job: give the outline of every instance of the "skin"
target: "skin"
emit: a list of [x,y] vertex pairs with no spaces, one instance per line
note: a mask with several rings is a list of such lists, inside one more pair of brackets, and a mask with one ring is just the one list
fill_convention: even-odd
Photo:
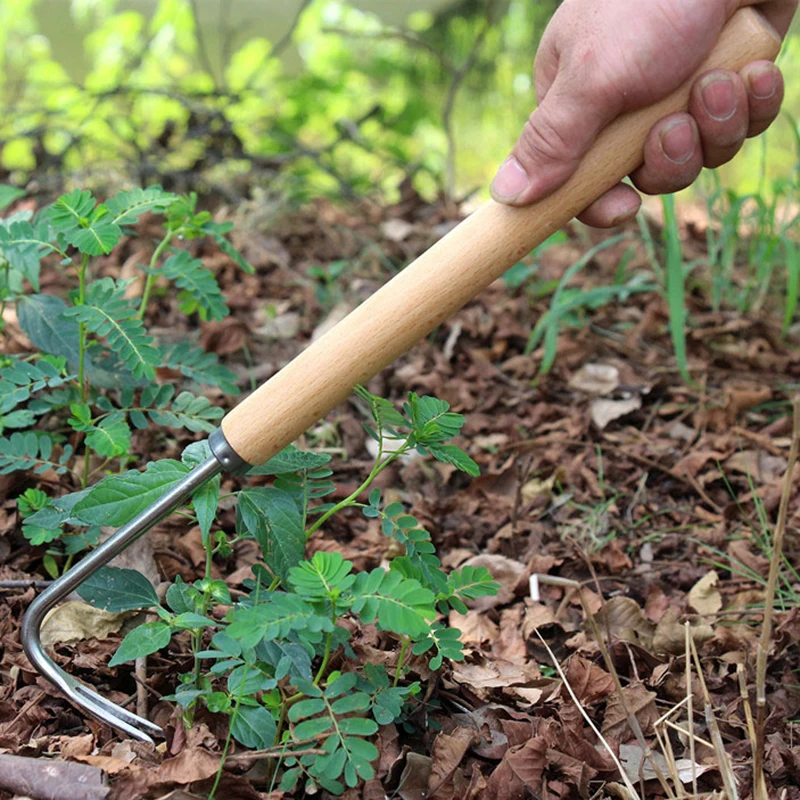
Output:
[[[522,207],[549,195],[570,177],[600,131],[620,114],[658,102],[690,78],[709,54],[727,20],[743,5],[757,6],[782,37],[787,33],[799,0],[564,0],[544,33],[535,61],[534,82],[539,105],[530,117],[509,157],[503,162],[491,187],[494,200]],[[671,114],[653,127],[644,148],[644,165],[630,176],[637,189],[648,194],[672,193],[693,184],[703,166],[716,167],[732,159],[747,138],[763,133],[778,115],[785,90],[780,70],[769,61],[755,61],[737,73],[719,69],[701,75],[693,85],[688,113]],[[594,227],[612,227],[633,217],[642,203],[639,195],[631,186],[619,184],[585,210],[579,219]]]

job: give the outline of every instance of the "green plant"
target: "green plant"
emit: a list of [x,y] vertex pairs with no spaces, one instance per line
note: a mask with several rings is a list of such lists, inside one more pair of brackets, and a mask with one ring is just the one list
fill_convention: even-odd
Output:
[[[99,204],[86,189],[65,194],[37,213],[17,212],[0,221],[0,310],[13,303],[21,328],[35,349],[32,353],[4,357],[0,371],[0,433],[13,432],[0,438],[0,473],[28,470],[74,475],[85,490],[93,477],[116,465],[122,471],[132,455],[132,433],[153,424],[209,433],[223,412],[202,395],[176,390],[174,383],[158,384],[156,370],[163,367],[179,372],[192,382],[215,385],[235,394],[234,375],[213,356],[186,342],[173,346],[161,346],[147,329],[146,316],[158,280],[177,287],[180,310],[201,320],[223,318],[228,312],[214,274],[198,259],[176,244],[208,236],[243,269],[250,269],[225,236],[231,226],[214,222],[209,212],[196,210],[196,196],[181,197],[154,187],[122,192]],[[162,218],[162,236],[154,245],[140,290],[132,282],[101,275],[100,257],[110,254],[123,237],[137,235],[134,227],[144,213]],[[56,558],[66,554],[65,567],[76,553],[96,538],[97,530],[61,542],[57,527],[40,522],[58,512],[64,499],[43,507],[36,523],[27,518],[22,532],[35,544],[51,544],[47,568],[56,575]],[[65,287],[66,297],[40,292],[40,273],[44,258]],[[4,192],[0,198],[17,199],[18,192]]]
[[[190,585],[177,578],[162,604],[146,579],[136,572],[105,567],[78,590],[86,601],[110,611],[149,609],[158,617],[128,633],[111,661],[112,666],[158,651],[179,631],[190,630],[195,667],[180,679],[173,698],[189,716],[199,704],[230,717],[230,737],[253,748],[285,747],[281,787],[288,790],[303,779],[309,792],[318,786],[337,794],[372,776],[377,750],[369,740],[379,726],[403,717],[403,707],[418,693],[418,683],[407,683],[409,654],[431,654],[430,669],[438,669],[446,658],[463,659],[459,633],[436,620],[451,609],[464,613],[468,600],[498,592],[487,569],[468,567],[445,574],[429,535],[399,502],[383,504],[380,490],[369,485],[386,466],[413,449],[476,476],[477,464],[449,440],[458,434],[465,420],[439,399],[410,394],[402,410],[360,388],[356,391],[369,410],[368,432],[378,443],[378,455],[368,477],[356,491],[335,505],[324,501],[332,491],[330,456],[289,447],[250,474],[273,477],[271,485],[246,487],[237,492],[236,528],[232,537],[214,527],[220,480],[213,481],[194,495],[191,508],[200,526],[207,552],[206,576]],[[62,524],[85,527],[121,524],[187,472],[205,453],[205,443],[189,446],[181,462],[167,460],[148,465],[146,471],[108,477],[89,490],[63,499]],[[359,573],[338,552],[318,552],[306,558],[307,539],[334,514],[348,508],[360,509],[365,518],[379,520],[384,534],[399,544],[402,552],[383,567]],[[212,557],[241,538],[256,539],[264,561],[255,565],[245,594],[234,601],[225,583],[211,578]],[[358,663],[348,645],[351,630],[342,623],[349,618],[373,625],[394,639],[398,651],[392,673],[383,667]],[[43,509],[28,517],[29,524],[52,509]],[[326,755],[304,753],[312,745]],[[340,669],[329,671],[333,657]]]
[[579,326],[584,324],[586,312],[595,310],[616,301],[624,301],[633,294],[652,291],[656,287],[645,275],[638,274],[624,282],[625,266],[630,258],[631,252],[622,260],[615,283],[609,286],[600,286],[589,289],[569,285],[573,278],[595,258],[598,253],[625,240],[628,236],[624,234],[611,238],[591,248],[574,264],[567,270],[554,288],[550,308],[538,321],[531,333],[525,349],[525,353],[531,353],[541,344],[544,350],[539,370],[540,375],[546,374],[552,367],[556,357],[559,332],[566,326]]

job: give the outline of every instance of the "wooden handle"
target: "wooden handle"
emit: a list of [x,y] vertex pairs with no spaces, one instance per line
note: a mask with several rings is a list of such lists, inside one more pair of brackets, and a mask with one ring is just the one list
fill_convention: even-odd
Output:
[[[651,128],[661,118],[687,108],[693,78],[672,95],[652,107],[624,115],[604,130],[571,179],[549,197],[526,208],[512,208],[490,201],[464,221],[237,406],[221,422],[226,439],[240,457],[252,465],[260,465],[292,441],[350,395],[355,384],[364,383],[462,307],[467,302],[642,163],[644,143]],[[737,70],[755,59],[774,59],[780,48],[780,38],[762,16],[750,8],[737,12],[724,29],[716,47],[699,72],[714,68]]]

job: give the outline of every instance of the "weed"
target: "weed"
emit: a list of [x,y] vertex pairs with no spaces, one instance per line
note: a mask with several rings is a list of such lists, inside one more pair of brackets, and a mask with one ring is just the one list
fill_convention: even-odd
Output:
[[[236,495],[236,530],[232,538],[214,526],[220,483],[218,478],[197,491],[191,503],[207,551],[206,576],[190,585],[177,578],[162,605],[148,581],[136,571],[104,568],[83,584],[79,592],[86,601],[112,612],[149,608],[157,617],[128,633],[110,663],[111,667],[161,650],[177,632],[190,630],[195,668],[181,677],[173,697],[190,720],[198,705],[229,717],[231,738],[251,748],[285,747],[281,788],[289,791],[302,780],[308,793],[320,787],[337,794],[374,775],[371,763],[379,753],[369,739],[381,725],[405,718],[405,708],[418,693],[419,684],[406,682],[408,656],[430,654],[429,668],[437,670],[445,658],[460,660],[463,655],[458,631],[435,621],[439,613],[466,612],[465,601],[498,592],[498,587],[485,568],[466,567],[445,575],[429,535],[399,502],[383,503],[381,490],[369,485],[395,459],[414,449],[475,476],[478,466],[450,440],[459,433],[464,420],[439,399],[409,394],[402,411],[359,387],[357,394],[368,405],[370,422],[364,426],[378,444],[378,454],[367,478],[355,492],[334,505],[323,500],[334,491],[328,455],[288,448],[250,474],[273,477],[272,485],[242,488]],[[166,460],[148,465],[147,471],[107,477],[91,489],[63,499],[63,523],[75,526],[119,525],[167,489],[205,455],[207,445],[198,442],[185,450],[182,462]],[[384,567],[355,574],[352,563],[333,551],[306,556],[307,539],[336,513],[347,508],[359,508],[366,518],[379,520],[383,533],[394,540],[403,552]],[[214,553],[228,554],[237,539],[257,540],[264,561],[255,565],[245,594],[234,601],[225,583],[210,576]],[[383,666],[357,663],[348,645],[351,630],[342,623],[349,618],[372,624],[397,640],[399,654],[391,672]]]
[[[84,491],[95,477],[116,464],[121,471],[132,456],[132,431],[154,424],[210,433],[223,412],[204,397],[155,382],[158,367],[170,368],[194,382],[220,386],[225,392],[236,393],[233,374],[212,355],[186,342],[173,346],[159,346],[144,322],[157,280],[177,287],[180,310],[203,320],[223,318],[229,313],[213,273],[177,243],[209,236],[244,269],[250,268],[225,237],[231,226],[214,222],[209,212],[197,212],[195,194],[184,198],[153,187],[119,193],[101,204],[87,190],[75,190],[38,212],[16,212],[0,222],[0,310],[13,303],[21,329],[37,350],[29,354],[4,356],[0,374],[0,433],[12,432],[0,438],[0,473],[24,470],[76,474]],[[163,232],[144,271],[146,277],[138,294],[132,281],[100,276],[97,259],[110,253],[125,235],[135,236],[135,225],[145,212],[162,218]],[[63,498],[44,504],[22,506],[39,513],[24,516],[23,534],[33,543],[51,545],[45,565],[52,576],[58,573],[58,558],[68,567],[75,554],[98,539],[99,527],[79,536],[62,538],[56,521],[65,511]],[[53,266],[73,282],[67,298],[40,292],[40,271],[44,257],[59,259]],[[0,204],[19,198],[19,192],[5,187],[0,194]]]

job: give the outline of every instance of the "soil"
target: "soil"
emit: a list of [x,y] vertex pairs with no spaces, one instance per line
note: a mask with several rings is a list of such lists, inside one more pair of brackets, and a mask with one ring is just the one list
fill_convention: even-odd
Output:
[[[642,798],[666,797],[627,721],[626,706],[652,748],[676,762],[688,796],[723,789],[726,776],[710,744],[717,735],[730,759],[740,798],[752,797],[752,755],[748,729],[771,535],[780,502],[792,438],[791,395],[800,374],[800,353],[782,333],[780,312],[713,312],[700,292],[689,297],[689,365],[694,384],[686,384],[675,365],[664,299],[656,292],[641,293],[567,319],[559,335],[557,358],[549,374],[539,375],[543,352],[524,353],[532,329],[550,305],[536,288],[555,280],[603,235],[575,226],[564,241],[545,250],[534,280],[514,289],[499,281],[370,384],[370,390],[400,403],[410,390],[443,398],[467,418],[461,444],[480,465],[477,479],[423,459],[406,460],[382,473],[379,484],[430,529],[444,565],[485,564],[503,589],[449,622],[461,630],[468,657],[434,675],[415,662],[426,700],[406,725],[381,728],[376,779],[346,793],[349,798],[520,798],[627,797],[614,758],[618,758]],[[235,241],[257,272],[246,276],[215,249],[197,251],[219,276],[233,313],[221,323],[187,322],[174,303],[161,298],[149,321],[163,337],[197,339],[237,371],[243,391],[273,374],[310,340],[453,226],[459,213],[411,196],[393,207],[316,205],[298,212],[253,207],[238,215]],[[202,796],[218,766],[226,731],[225,719],[207,715],[187,732],[163,700],[188,662],[188,642],[180,638],[147,661],[145,678],[151,717],[168,726],[168,741],[156,747],[123,740],[101,724],[85,719],[31,669],[19,645],[20,620],[37,589],[0,584],[0,758],[11,754],[38,760],[42,769],[54,758],[90,765],[110,775],[110,795],[118,799]],[[798,654],[800,580],[787,568],[768,665],[765,764],[771,797],[800,798]],[[371,462],[358,408],[347,402],[305,435],[304,446],[332,452],[338,494],[345,497],[364,479]],[[201,578],[204,557],[198,533],[175,516],[155,528],[132,562],[161,581]],[[121,634],[55,645],[58,662],[117,702],[136,701],[131,665],[106,667]],[[45,579],[41,549],[23,540],[14,499],[33,479],[19,473],[0,477],[0,581]],[[359,569],[377,567],[390,547],[371,520],[345,514],[312,538],[310,549],[338,550]],[[266,764],[234,748],[217,796],[226,799],[280,797],[268,781]],[[647,256],[632,228],[632,237],[601,252],[579,276],[581,291],[612,283],[622,262],[630,274],[648,268]],[[148,460],[177,456],[191,435],[136,432],[133,448]],[[398,643],[360,626],[352,639],[356,653],[392,666]],[[214,567],[233,589],[239,588],[256,556],[249,542]],[[101,266],[109,275],[132,270],[146,244],[126,241]],[[797,475],[793,476],[785,547],[789,564],[798,564]],[[695,218],[682,227],[687,260],[703,254],[703,221]],[[687,690],[687,622],[702,666]],[[314,277],[316,269],[344,260],[347,266],[329,285]],[[9,319],[10,347],[24,349],[24,338]],[[211,393],[215,402],[230,407],[234,399]],[[42,291],[64,290],[55,276]],[[230,509],[219,516],[223,528],[233,522]],[[691,728],[698,738],[692,748],[684,731]]]

